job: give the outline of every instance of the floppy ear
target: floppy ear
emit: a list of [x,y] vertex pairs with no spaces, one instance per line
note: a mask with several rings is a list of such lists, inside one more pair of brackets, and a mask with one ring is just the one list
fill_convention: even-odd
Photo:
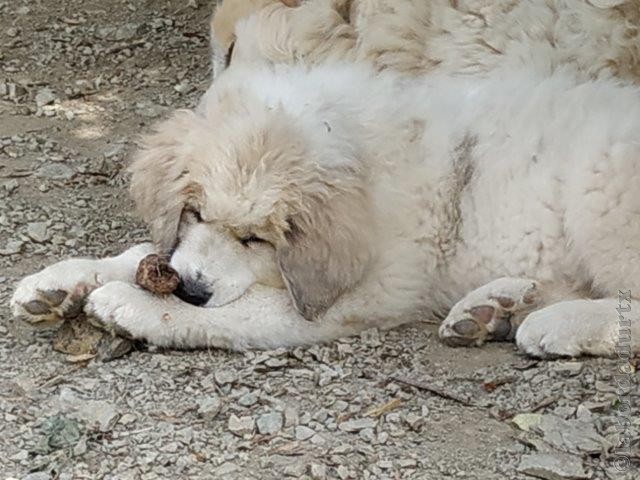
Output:
[[213,59],[213,79],[217,78],[227,67],[235,39],[235,32],[236,24],[241,20],[255,13],[268,6],[278,4],[283,4],[288,7],[296,7],[300,5],[301,0],[225,0],[218,3],[214,10],[213,14],[210,21],[210,40]]
[[371,230],[368,202],[365,193],[356,189],[350,192],[342,191],[324,202],[318,201],[304,212],[296,214],[289,218],[290,230],[285,234],[286,244],[277,250],[278,263],[283,278],[298,311],[308,320],[314,320],[332,306],[337,299],[360,281],[371,256],[370,247],[370,239],[367,233]]
[[181,214],[190,190],[194,190],[194,186],[190,184],[185,166],[187,162],[185,158],[189,153],[186,147],[188,134],[196,119],[194,112],[184,110],[177,112],[169,119],[160,123],[155,129],[154,133],[143,138],[141,149],[137,152],[128,170],[132,174],[130,192],[143,219],[149,227],[155,244],[162,251],[167,251],[174,247]]

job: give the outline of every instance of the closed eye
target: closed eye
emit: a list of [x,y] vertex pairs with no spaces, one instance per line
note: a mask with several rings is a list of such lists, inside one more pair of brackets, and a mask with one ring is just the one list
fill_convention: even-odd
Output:
[[244,237],[239,239],[243,246],[247,247],[251,245],[251,244],[260,243],[267,243],[267,241],[254,235],[249,235],[251,236]]
[[235,45],[235,39],[230,45],[230,46],[225,57],[225,68],[230,66],[231,60],[232,58]]

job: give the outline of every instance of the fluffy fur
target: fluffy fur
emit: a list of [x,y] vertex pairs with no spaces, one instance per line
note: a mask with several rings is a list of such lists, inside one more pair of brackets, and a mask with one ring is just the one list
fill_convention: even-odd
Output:
[[[331,64],[311,69],[281,66],[274,69],[231,68],[221,75],[196,112],[182,111],[159,126],[133,164],[132,193],[160,249],[168,251],[186,286],[204,294],[201,309],[173,297],[159,299],[129,283],[136,255],[114,261],[122,276],[104,275],[103,285],[89,293],[84,309],[95,323],[157,345],[183,347],[269,348],[325,341],[373,327],[388,328],[429,315],[447,315],[439,334],[448,344],[467,345],[514,337],[522,350],[534,356],[613,355],[624,337],[630,352],[640,353],[640,196],[640,89],[607,81],[579,82],[573,73],[559,72],[547,78],[531,70],[479,79],[424,78],[411,80],[392,73],[379,75],[364,66]],[[77,292],[74,274],[58,264],[21,282],[12,300],[14,312],[34,322],[45,319],[52,292]],[[631,308],[622,324],[618,309]]]
[[214,78],[223,70],[233,43],[233,61],[254,64],[292,62],[315,64],[337,59],[366,61],[380,70],[390,69],[411,74],[434,72],[461,75],[484,75],[497,68],[508,68],[534,65],[541,72],[551,71],[560,65],[571,65],[586,78],[618,77],[637,81],[640,77],[640,2],[636,0],[553,0],[538,1],[496,0],[307,0],[295,9],[278,0],[224,0],[216,10],[212,22],[212,41],[214,48]]

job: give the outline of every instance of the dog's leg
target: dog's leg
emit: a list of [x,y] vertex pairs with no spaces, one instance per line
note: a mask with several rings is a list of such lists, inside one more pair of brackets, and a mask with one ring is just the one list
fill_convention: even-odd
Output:
[[131,248],[118,256],[101,259],[69,259],[54,264],[35,274],[29,276],[20,281],[10,301],[11,307],[15,316],[20,317],[33,324],[55,321],[77,315],[81,311],[87,295],[96,288],[110,281],[119,280],[133,282],[139,261],[154,250],[151,244],[142,244]]
[[621,299],[575,300],[556,303],[528,315],[516,335],[516,342],[520,350],[532,356],[544,358],[562,356],[576,357],[581,355],[608,356],[620,355],[625,358],[640,354],[640,302],[626,297],[621,292]]
[[456,346],[480,345],[489,340],[498,340],[513,339],[515,332],[525,316],[533,310],[542,306],[542,296],[537,282],[529,279],[511,278],[500,278],[485,285],[471,292],[460,301],[455,304],[439,328],[439,335],[442,340],[449,345]]
[[255,286],[239,299],[229,304],[215,308],[200,308],[183,302],[174,296],[158,297],[134,285],[122,282],[111,282],[89,294],[85,309],[90,322],[124,337],[143,340],[158,346],[181,348],[193,348],[212,347],[240,350],[252,348],[273,348],[316,343],[355,333],[359,328],[344,322],[329,323],[320,321],[308,322],[295,309],[286,290]]

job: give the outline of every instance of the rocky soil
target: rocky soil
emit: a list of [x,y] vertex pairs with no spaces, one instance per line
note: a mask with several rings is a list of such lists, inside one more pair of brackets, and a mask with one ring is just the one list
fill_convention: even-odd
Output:
[[[640,459],[640,396],[635,365],[612,359],[534,362],[517,354],[511,344],[493,344],[480,349],[450,349],[438,343],[433,321],[389,332],[372,331],[325,346],[240,354],[221,351],[172,352],[141,349],[124,358],[107,363],[70,358],[51,350],[51,331],[34,331],[12,320],[7,304],[15,283],[23,276],[68,255],[104,256],[147,238],[147,232],[134,216],[126,192],[126,163],[138,135],[174,108],[193,106],[209,82],[208,33],[209,1],[0,0],[0,373],[0,478],[30,479],[299,478],[378,479],[637,479]],[[622,441],[630,446],[616,453]]]

